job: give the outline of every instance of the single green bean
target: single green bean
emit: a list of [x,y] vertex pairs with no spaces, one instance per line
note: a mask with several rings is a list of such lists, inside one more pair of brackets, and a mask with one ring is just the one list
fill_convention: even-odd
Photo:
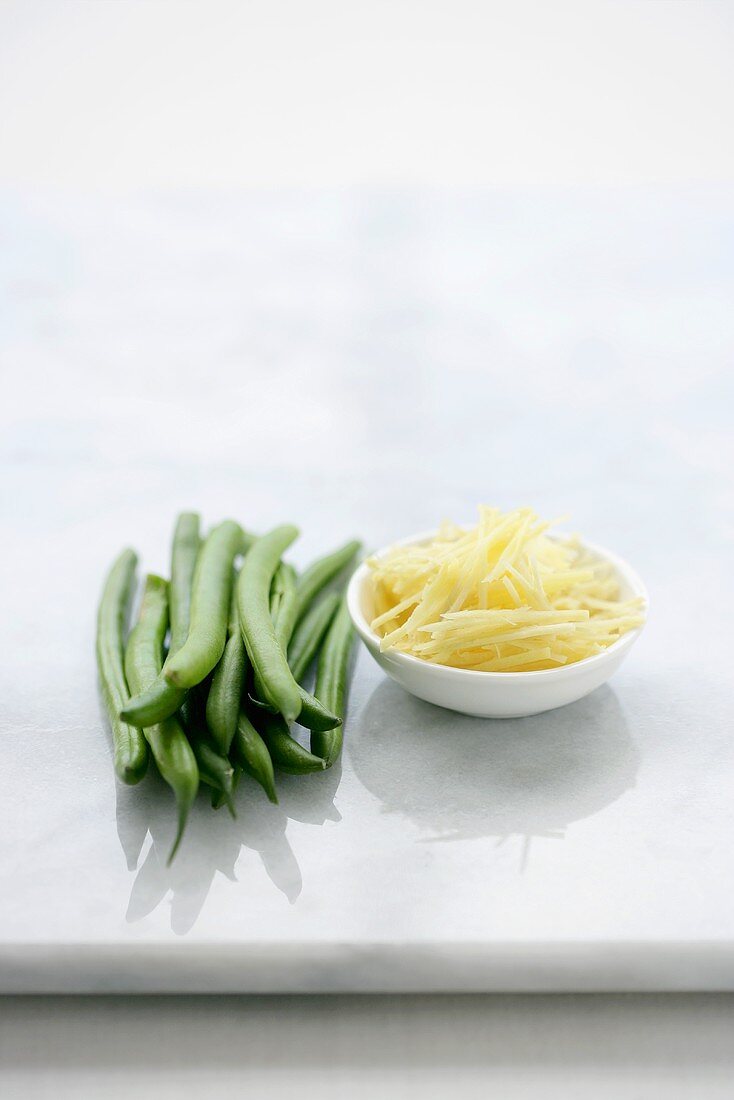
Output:
[[271,619],[275,622],[280,609],[280,605],[284,595],[288,587],[290,578],[287,575],[286,563],[281,561],[276,569],[271,582],[269,598],[269,607]]
[[222,806],[226,804],[226,800],[222,792],[214,787],[211,787],[210,798],[210,802],[212,809],[216,810],[221,809]]
[[[274,575],[270,592],[270,616],[278,643],[285,654],[295,623],[297,575],[293,567],[288,563],[281,561]],[[254,675],[254,696],[262,701],[266,696],[266,691],[258,675]]]
[[326,708],[318,698],[299,685],[299,692],[301,700],[301,709],[296,719],[297,723],[313,731],[327,730],[341,725],[341,718],[331,710]]
[[[213,809],[218,810],[228,802],[223,792],[212,788],[211,797],[211,805]],[[232,765],[233,769],[232,784],[232,796],[236,793],[243,770],[239,764],[236,763]],[[232,805],[234,804],[232,798]]]
[[177,520],[172,543],[171,560],[171,579],[169,587],[170,639],[169,646],[169,656],[179,651],[187,640],[190,624],[192,593],[196,564],[201,544],[200,525],[200,516],[196,513],[181,513]]
[[294,630],[288,649],[288,661],[295,679],[300,683],[307,671],[318,650],[324,636],[340,602],[338,593],[328,593],[319,601],[311,605]]
[[303,616],[316,595],[343,569],[349,564],[358,552],[361,546],[359,541],[353,540],[331,553],[313,562],[301,575],[298,580],[297,591],[297,620]]
[[274,803],[278,801],[276,792],[272,759],[263,739],[250,721],[245,712],[240,711],[232,747],[232,755],[239,765],[262,786],[269,800]]
[[233,587],[228,626],[228,636],[223,655],[214,672],[206,704],[206,722],[216,745],[221,753],[226,756],[229,752],[236,727],[244,686],[246,670],[246,653],[238,618],[236,594],[236,587],[233,582]]
[[201,780],[219,794],[227,805],[233,818],[236,816],[233,799],[234,787],[234,769],[227,757],[220,755],[207,740],[192,739],[192,746],[199,770]]
[[244,533],[237,523],[227,520],[215,527],[206,538],[197,560],[192,589],[190,626],[186,642],[178,652],[166,662],[165,678],[177,687],[190,688],[203,681],[220,660],[225,646],[232,581],[232,568],[235,557],[241,551]]
[[[167,582],[158,576],[147,576],[138,622],[132,629],[125,652],[125,670],[130,688],[141,693],[153,682],[160,671],[162,662],[162,649],[168,623]],[[144,734],[163,780],[172,788],[178,807],[178,829],[168,860],[169,864],[173,860],[181,840],[190,808],[196,796],[199,782],[199,771],[193,751],[177,718],[169,717],[161,722],[145,729]]]
[[206,722],[206,705],[209,684],[205,682],[195,687],[190,691],[182,712],[184,727],[198,764],[201,780],[221,794],[227,803],[233,818],[236,816],[233,801],[233,767],[226,754],[222,754],[214,743]]
[[177,520],[173,536],[171,560],[171,580],[169,588],[170,620],[171,633],[168,657],[161,671],[149,689],[129,701],[121,713],[121,717],[142,727],[153,725],[172,715],[181,708],[186,697],[186,689],[179,688],[169,683],[164,674],[169,660],[181,649],[187,638],[189,627],[192,585],[200,543],[200,517],[194,513],[182,513]]
[[[302,686],[298,684],[298,693],[301,705],[296,721],[300,725],[313,731],[318,730],[328,730],[341,724],[341,719],[323,706],[321,702],[313,695],[305,690]],[[273,708],[256,696],[250,696],[250,702],[258,711],[272,714],[277,713]]]
[[262,687],[265,702],[283,714],[287,721],[293,721],[301,710],[301,700],[297,684],[292,675],[282,648],[279,643],[270,614],[269,602],[270,586],[282,554],[298,535],[298,530],[294,526],[286,525],[277,528],[257,540],[244,558],[237,586],[238,609],[241,628],[249,659]]
[[120,719],[120,713],[130,696],[123,666],[123,632],[134,581],[137,557],[133,550],[127,549],[120,554],[111,567],[105,582],[97,616],[96,653],[101,690],[109,717],[113,742],[114,766],[119,779],[128,784],[136,784],[146,772],[148,758],[147,744],[141,730]]
[[[344,710],[349,660],[354,634],[345,596],[343,596],[338,610],[332,622],[320,652],[316,679],[315,694],[327,708],[342,718]],[[311,750],[323,759],[327,768],[335,762],[341,751],[343,739],[343,725],[327,730],[314,730],[311,736]]]
[[326,765],[323,759],[311,753],[292,737],[282,716],[261,711],[259,718],[260,732],[275,766],[279,770],[289,774],[307,774],[324,770]]
[[297,611],[297,575],[295,569],[289,564],[282,561],[277,573],[280,575],[280,599],[277,612],[273,617],[276,635],[280,646],[285,651],[295,626]]

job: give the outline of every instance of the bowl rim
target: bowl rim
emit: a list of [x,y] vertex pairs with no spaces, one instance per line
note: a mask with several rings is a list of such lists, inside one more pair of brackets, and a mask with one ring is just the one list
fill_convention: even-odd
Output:
[[[347,606],[353,625],[366,645],[376,647],[382,658],[407,667],[419,668],[428,674],[443,675],[457,680],[473,678],[476,683],[480,677],[486,682],[509,683],[536,681],[542,678],[563,680],[622,655],[638,639],[646,624],[649,611],[649,594],[640,576],[627,561],[598,544],[579,537],[581,544],[595,555],[610,562],[636,596],[644,599],[645,622],[625,634],[602,652],[564,666],[548,669],[524,671],[489,671],[458,668],[422,660],[414,655],[392,650],[380,651],[380,637],[371,629],[362,609],[363,586],[369,574],[369,567],[366,559],[361,562],[350,579],[347,590]],[[438,528],[402,538],[369,555],[369,559],[384,557],[395,548],[427,541],[436,535]],[[553,538],[570,537],[560,532],[547,536]]]

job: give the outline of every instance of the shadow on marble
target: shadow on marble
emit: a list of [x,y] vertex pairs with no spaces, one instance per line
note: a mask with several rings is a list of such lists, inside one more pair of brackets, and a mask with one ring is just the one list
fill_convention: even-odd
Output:
[[[382,803],[384,812],[404,814],[421,829],[428,844],[496,835],[499,844],[509,837],[524,837],[522,863],[527,860],[532,837],[563,838],[566,827],[607,807],[634,786],[640,759],[615,692],[606,687],[568,707],[526,719],[485,720],[454,714],[416,699],[389,681],[381,681],[350,726],[347,752],[358,781]],[[342,776],[339,765],[320,776],[302,777],[278,776],[279,805],[268,804],[257,784],[244,776],[238,795],[236,820],[222,810],[213,815],[204,789],[191,813],[184,842],[173,865],[165,866],[176,824],[170,792],[154,770],[138,788],[117,787],[117,829],[129,868],[136,871],[125,919],[131,923],[144,919],[170,896],[172,932],[184,936],[195,924],[218,871],[234,882],[236,864],[244,847],[256,852],[272,884],[293,904],[302,892],[301,870],[285,834],[289,819],[318,826],[341,819],[333,800]],[[152,841],[139,868],[138,863],[148,833]]]
[[[128,871],[134,871],[137,867],[148,833],[148,824],[144,815],[137,811],[137,791],[115,780],[116,823],[118,838],[125,857]],[[113,769],[111,760],[109,769]]]
[[[170,895],[171,927],[174,934],[185,935],[196,923],[217,872],[235,882],[235,869],[243,847],[258,853],[264,870],[274,885],[293,905],[302,891],[301,870],[285,834],[289,819],[319,825],[341,819],[333,800],[341,775],[340,767],[304,782],[302,777],[278,776],[279,805],[269,804],[257,783],[244,775],[238,791],[235,820],[223,809],[214,814],[209,805],[209,791],[203,788],[190,816],[184,840],[172,866],[165,865],[176,827],[170,791],[153,769],[139,788],[117,787],[117,831],[130,870],[137,869],[125,917],[129,924],[147,917]],[[152,840],[141,866],[137,866],[148,832]]]
[[285,812],[287,817],[306,824],[323,825],[328,821],[337,822],[341,821],[341,815],[335,806],[334,799],[341,780],[342,772],[341,760],[324,773],[309,776],[304,783],[304,777],[277,774],[277,782],[279,805]]
[[420,701],[387,680],[378,684],[350,733],[349,752],[351,764],[360,782],[382,802],[384,812],[404,814],[425,831],[425,841],[442,842],[495,835],[501,840],[518,835],[526,838],[526,851],[531,837],[563,837],[566,826],[608,807],[634,785],[641,758],[630,736],[625,714],[614,692],[605,686],[576,704],[524,719],[488,720],[459,715]]

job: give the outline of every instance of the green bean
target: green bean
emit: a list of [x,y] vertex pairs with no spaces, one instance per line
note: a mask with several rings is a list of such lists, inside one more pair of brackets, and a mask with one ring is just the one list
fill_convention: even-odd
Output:
[[190,691],[182,713],[185,729],[199,768],[200,779],[214,790],[220,793],[227,803],[233,818],[236,816],[233,801],[233,767],[226,754],[222,754],[214,743],[207,725],[206,716],[206,705],[209,685],[205,682]]
[[[299,685],[299,697],[301,701],[301,708],[295,722],[311,730],[328,730],[341,724],[341,719],[323,706],[319,700]],[[257,711],[272,714],[278,713],[270,706],[255,695],[250,695],[249,700]]]
[[238,611],[243,638],[253,670],[261,685],[265,702],[283,714],[287,721],[293,721],[301,709],[301,700],[297,684],[291,673],[270,616],[269,602],[270,586],[282,554],[298,535],[297,527],[286,525],[277,528],[257,540],[245,557],[237,585]]
[[183,513],[178,517],[173,536],[169,593],[171,635],[168,656],[162,670],[148,690],[132,698],[123,709],[121,717],[142,727],[153,725],[178,711],[186,698],[186,690],[170,684],[164,676],[168,661],[181,649],[188,635],[193,577],[200,544],[199,517],[196,513]]
[[[141,693],[153,682],[161,669],[163,644],[168,621],[167,582],[158,576],[147,576],[138,621],[131,632],[125,652],[125,670],[130,688]],[[178,807],[178,829],[168,860],[169,864],[173,860],[181,840],[190,808],[198,790],[199,774],[195,756],[177,718],[169,717],[161,722],[145,729],[144,734],[162,778],[172,788]]]
[[133,550],[126,549],[115,560],[106,579],[98,610],[96,644],[96,654],[102,694],[109,717],[112,734],[115,770],[120,779],[127,784],[136,784],[146,772],[149,749],[141,731],[121,719],[120,712],[130,697],[123,667],[123,635],[125,620],[134,582],[137,557]]
[[215,810],[221,809],[222,806],[226,804],[226,800],[222,791],[212,786],[210,794],[210,800],[211,808]]
[[236,586],[233,582],[233,587],[228,626],[228,636],[223,655],[214,672],[206,704],[206,721],[214,742],[221,753],[226,756],[229,752],[236,727],[244,685],[246,669],[246,652],[238,620],[236,593]]
[[[293,567],[285,562],[281,561],[274,575],[271,586],[269,606],[271,619],[279,646],[285,652],[295,623],[297,575]],[[254,675],[254,696],[261,700],[265,698],[266,691],[258,675]]]
[[[297,580],[295,571],[288,563],[281,562],[273,578],[270,600],[270,612],[277,640],[284,653],[287,648],[294,627],[297,608],[296,587]],[[339,717],[326,710],[318,700],[299,685],[300,707],[296,721],[311,730],[330,729],[339,724]],[[272,707],[265,703],[267,692],[260,678],[256,675],[254,679],[254,693],[252,700],[256,706],[272,711]]]
[[277,612],[272,616],[278,641],[284,653],[294,629],[297,612],[297,576],[294,568],[286,562],[282,562],[275,576],[279,579],[280,591],[280,597]]
[[256,540],[257,536],[241,528],[242,534],[239,551],[240,554],[245,555],[249,550]]
[[209,786],[216,794],[220,795],[229,808],[232,818],[236,817],[233,799],[234,787],[234,769],[227,757],[222,755],[206,740],[193,739],[192,746],[199,770],[201,780]]
[[170,633],[169,654],[178,652],[187,640],[190,623],[193,582],[196,564],[201,544],[200,527],[200,516],[196,513],[183,513],[178,516],[173,538],[171,557],[171,578],[169,588]]
[[290,735],[288,728],[282,716],[261,711],[259,721],[261,734],[276,768],[288,774],[305,774],[322,771],[326,766],[324,760],[308,751]]
[[[338,610],[332,622],[320,652],[316,679],[315,694],[325,706],[339,716],[343,716],[347,681],[349,658],[353,640],[353,629],[347,606],[346,596],[343,596]],[[341,752],[344,728],[340,725],[328,730],[313,731],[311,737],[311,749],[317,755],[323,758],[327,767],[335,762]]]
[[297,723],[312,731],[325,730],[341,725],[341,718],[323,705],[319,699],[299,685],[299,695],[301,702],[301,708],[296,719]]
[[274,803],[278,801],[275,786],[273,764],[269,751],[263,739],[251,723],[245,712],[240,711],[232,747],[232,755],[242,768],[262,786],[269,800]]
[[301,575],[298,581],[297,592],[297,620],[301,618],[304,614],[316,595],[343,569],[348,565],[358,552],[361,546],[359,541],[353,540],[331,553],[313,562]]
[[327,593],[320,601],[311,605],[296,627],[288,647],[288,661],[295,679],[300,683],[315,656],[341,599],[337,593]]
[[[211,805],[213,809],[217,810],[227,803],[227,799],[223,792],[212,788],[211,795]],[[232,781],[232,801],[229,807],[234,806],[233,797],[237,790],[243,770],[239,764],[236,763],[232,765],[233,770]],[[233,810],[231,810],[233,816],[235,816]]]
[[232,568],[235,557],[242,549],[244,533],[237,523],[227,520],[215,527],[206,538],[197,560],[192,589],[190,626],[186,642],[178,652],[166,662],[165,678],[177,687],[190,688],[201,682],[218,663],[225,647],[232,582]]
[[271,618],[274,623],[279,612],[281,602],[290,582],[287,572],[286,564],[282,560],[276,569],[271,582],[269,597],[269,607]]

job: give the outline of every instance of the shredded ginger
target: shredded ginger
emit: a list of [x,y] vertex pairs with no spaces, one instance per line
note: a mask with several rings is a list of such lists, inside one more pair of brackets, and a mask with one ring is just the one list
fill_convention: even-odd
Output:
[[478,525],[466,529],[444,521],[436,536],[426,543],[396,547],[384,556],[370,559],[375,614],[370,626],[381,638],[381,650],[397,650],[429,662],[478,671],[507,672],[551,669],[598,654],[644,621],[644,601],[640,598],[622,599],[615,567],[584,548],[578,537],[549,537],[547,533],[552,524],[541,520],[529,507],[506,512],[480,505]]

